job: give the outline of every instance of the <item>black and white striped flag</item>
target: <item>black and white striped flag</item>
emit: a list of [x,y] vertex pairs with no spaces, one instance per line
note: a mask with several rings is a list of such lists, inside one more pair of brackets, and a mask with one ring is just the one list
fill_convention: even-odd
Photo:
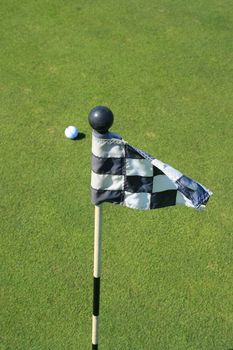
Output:
[[105,134],[100,134],[93,130],[92,143],[92,169],[91,184],[92,200],[93,204],[98,205],[104,202],[108,202],[116,204],[120,204],[131,208],[144,210],[161,208],[176,205],[183,205],[197,209],[204,208],[212,193],[202,185],[179,172],[175,169],[151,156],[145,152],[130,145],[119,136],[109,132]]
[[[90,114],[89,122],[94,129],[92,139],[92,170],[91,183],[92,201],[95,206],[95,224],[94,247],[94,281],[93,304],[92,331],[92,350],[98,350],[98,344],[99,310],[100,288],[101,232],[102,214],[102,203],[107,202],[123,205],[130,208],[146,210],[162,208],[179,204],[198,209],[204,208],[212,193],[202,185],[179,172],[175,169],[151,156],[145,152],[130,145],[118,135],[110,132],[106,132],[113,122],[113,117],[112,112],[104,107],[96,107]],[[105,134],[102,134],[97,131],[103,132],[103,127]]]

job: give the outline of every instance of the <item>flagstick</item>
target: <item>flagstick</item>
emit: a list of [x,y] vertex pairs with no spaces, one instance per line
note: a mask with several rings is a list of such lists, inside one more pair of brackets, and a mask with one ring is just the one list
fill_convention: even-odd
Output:
[[102,206],[95,206],[95,218],[94,241],[94,266],[93,277],[94,281],[93,288],[93,306],[92,327],[92,350],[98,350],[99,327],[99,313],[100,291],[100,285],[101,263],[101,245],[102,223]]
[[[95,205],[95,223],[94,246],[94,277],[93,300],[93,305],[92,328],[92,350],[98,350],[99,328],[99,314],[100,292],[100,284],[101,262],[101,245],[102,223],[102,205]],[[89,123],[95,132],[102,134],[108,133],[108,129],[112,126],[114,118],[112,111],[106,107],[102,106],[97,106],[91,110],[88,117]]]

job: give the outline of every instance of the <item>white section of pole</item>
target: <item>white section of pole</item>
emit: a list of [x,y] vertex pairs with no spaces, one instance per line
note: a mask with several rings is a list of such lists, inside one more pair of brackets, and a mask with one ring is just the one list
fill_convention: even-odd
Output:
[[99,331],[99,317],[93,315],[92,318],[92,344],[94,345],[98,345]]
[[102,225],[102,207],[100,204],[99,206],[95,206],[95,219],[94,238],[94,277],[98,278],[99,276],[100,278],[101,268],[101,253]]

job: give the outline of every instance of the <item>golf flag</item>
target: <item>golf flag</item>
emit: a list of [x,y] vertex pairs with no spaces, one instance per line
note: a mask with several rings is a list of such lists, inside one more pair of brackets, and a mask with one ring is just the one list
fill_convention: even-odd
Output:
[[199,183],[184,175],[179,171],[155,158],[145,152],[130,145],[118,135],[110,132],[103,134],[98,133],[94,129],[92,137],[92,165],[91,188],[92,204],[99,205],[104,202],[108,202],[125,206],[131,208],[144,210],[155,209],[177,205],[183,205],[197,209],[204,208],[212,194],[209,190]]

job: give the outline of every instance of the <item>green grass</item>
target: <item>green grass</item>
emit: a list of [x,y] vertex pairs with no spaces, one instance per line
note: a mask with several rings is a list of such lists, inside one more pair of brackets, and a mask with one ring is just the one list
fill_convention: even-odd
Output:
[[[120,132],[127,141],[175,167],[210,188],[214,193],[204,214],[185,208],[171,208],[143,213],[120,207],[105,205],[104,211],[103,253],[101,296],[101,327],[100,338],[101,350],[229,350],[233,348],[233,266],[232,255],[233,207],[232,203],[233,113],[232,93],[233,87],[233,1],[129,0],[24,1],[8,0],[1,4],[1,130],[1,300],[1,350],[89,350],[91,343],[93,237],[93,207],[90,202],[90,189],[91,130],[87,122],[88,111],[95,105],[102,104],[109,106],[115,114],[114,131]],[[87,137],[74,143],[63,136],[65,126],[75,124]]]

